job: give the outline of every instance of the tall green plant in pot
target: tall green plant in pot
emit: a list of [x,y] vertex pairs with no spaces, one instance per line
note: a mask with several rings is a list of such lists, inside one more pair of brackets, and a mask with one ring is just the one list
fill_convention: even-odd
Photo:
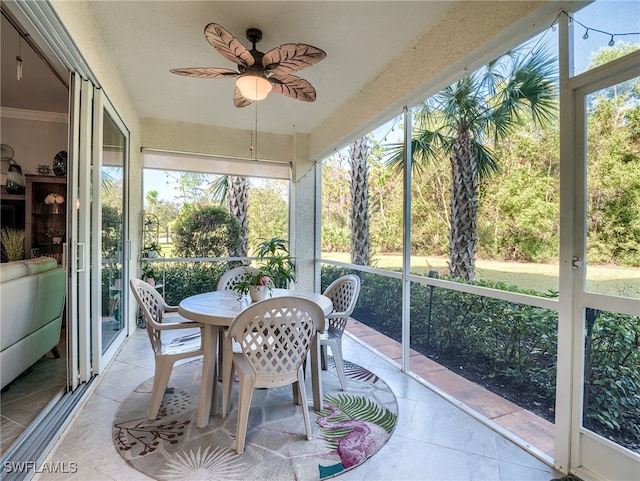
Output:
[[0,231],[2,246],[5,254],[8,261],[14,261],[24,259],[25,243],[25,230],[9,228],[5,228]]
[[288,241],[275,237],[264,241],[258,245],[255,253],[262,272],[266,274],[271,280],[275,288],[287,288],[288,284],[295,281],[295,258],[290,255],[288,249]]

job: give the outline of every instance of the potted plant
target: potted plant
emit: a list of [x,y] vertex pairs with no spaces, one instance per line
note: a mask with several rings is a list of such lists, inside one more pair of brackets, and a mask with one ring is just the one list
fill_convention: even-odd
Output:
[[64,228],[56,227],[51,227],[47,232],[47,236],[51,238],[54,245],[55,244],[60,244],[62,241],[62,239],[65,234],[65,230]]
[[8,261],[14,261],[23,259],[25,248],[25,230],[9,228],[5,228],[0,231],[2,246]]
[[146,281],[149,285],[155,286],[155,279],[158,273],[155,265],[151,262],[142,262],[142,279]]
[[261,243],[256,250],[257,263],[258,273],[254,273],[247,271],[244,276],[233,284],[232,289],[237,292],[239,297],[249,294],[254,302],[266,298],[273,287],[285,288],[291,282],[295,282],[295,269],[294,258],[289,255],[287,247],[287,241],[277,238],[272,238]]
[[294,258],[288,253],[288,241],[275,237],[264,241],[260,244],[256,250],[256,256],[261,268],[272,281],[275,288],[286,288],[288,284],[295,281],[295,267]]
[[152,241],[146,244],[145,245],[143,251],[144,256],[150,258],[155,258],[161,250],[160,246],[157,242],[153,241]]
[[268,295],[273,285],[271,278],[267,275],[265,270],[261,268],[256,274],[248,271],[238,280],[233,284],[232,289],[237,293],[239,298],[247,294],[251,297],[252,301],[256,302],[265,299]]

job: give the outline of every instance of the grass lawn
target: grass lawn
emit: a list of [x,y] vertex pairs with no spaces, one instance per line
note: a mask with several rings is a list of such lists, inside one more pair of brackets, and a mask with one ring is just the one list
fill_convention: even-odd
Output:
[[[484,260],[478,259],[476,263],[476,278],[502,282],[524,289],[533,289],[540,292],[553,291],[559,291],[559,263],[531,263]],[[631,268],[612,266],[594,266],[587,267],[588,277],[587,284],[589,291],[605,294],[621,295],[634,298],[640,298],[640,268]],[[411,273],[426,275],[429,270],[435,270],[442,274],[447,271],[447,258],[442,257],[412,256]],[[402,255],[398,253],[375,254],[372,265],[377,268],[400,271],[402,263]],[[350,262],[350,253],[323,253],[323,258],[348,263]]]

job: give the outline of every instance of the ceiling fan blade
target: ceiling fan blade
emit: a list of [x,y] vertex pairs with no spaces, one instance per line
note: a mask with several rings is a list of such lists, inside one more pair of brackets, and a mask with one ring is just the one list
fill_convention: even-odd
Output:
[[247,106],[255,102],[249,99],[248,99],[241,94],[240,90],[236,87],[234,91],[234,105],[239,108]]
[[326,57],[326,53],[321,49],[305,44],[299,44],[290,43],[282,45],[267,52],[262,59],[262,63],[266,70],[276,74],[287,74],[295,72],[319,62]]
[[308,102],[312,102],[316,100],[316,92],[313,86],[308,81],[293,75],[274,75],[268,79],[272,84],[272,91],[291,98]]
[[170,72],[178,75],[190,77],[211,79],[216,78],[231,78],[236,77],[240,74],[234,70],[223,68],[200,67],[198,68],[184,68],[170,69]]
[[253,55],[242,45],[238,39],[220,25],[214,23],[210,23],[205,28],[204,33],[207,40],[219,53],[229,60],[240,65],[249,66],[253,65],[255,62]]

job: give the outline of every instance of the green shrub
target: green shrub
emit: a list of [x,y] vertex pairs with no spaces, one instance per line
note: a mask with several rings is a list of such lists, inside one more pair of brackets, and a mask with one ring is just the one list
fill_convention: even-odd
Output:
[[191,206],[182,210],[179,217],[173,224],[173,234],[174,252],[176,257],[190,258],[195,257],[227,257],[230,252],[234,252],[241,242],[242,230],[239,222],[224,208],[213,206]]
[[[446,358],[460,360],[464,376],[466,368],[472,368],[488,378],[498,378],[503,385],[524,391],[531,397],[553,407],[555,402],[558,317],[557,311],[440,288],[432,288],[414,283],[411,287],[410,326],[411,348],[427,356],[437,359]],[[640,317],[598,311],[591,334],[587,333],[589,345],[585,378],[585,426],[624,445],[637,447],[637,440],[640,436],[640,371]],[[402,338],[401,281],[341,267],[322,266],[321,282],[323,291],[335,278],[353,272],[361,278],[362,286],[357,305],[352,317],[401,343]],[[488,281],[477,281],[472,284],[545,297],[556,294],[520,290],[515,287]]]
[[194,295],[215,290],[219,279],[226,272],[229,267],[227,263],[219,262],[194,262],[192,263],[167,263],[165,274],[165,299],[168,304],[173,305],[178,305],[182,299]]

